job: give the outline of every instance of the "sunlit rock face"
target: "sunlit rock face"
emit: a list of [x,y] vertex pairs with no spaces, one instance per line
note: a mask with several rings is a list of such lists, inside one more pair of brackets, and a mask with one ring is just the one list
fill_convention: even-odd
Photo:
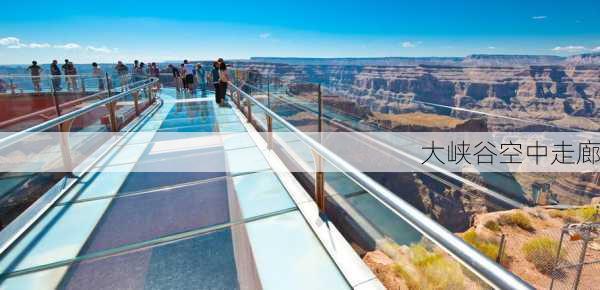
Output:
[[592,130],[597,130],[600,125],[600,54],[596,55],[583,55],[566,58],[546,56],[472,56],[445,65],[431,64],[409,65],[349,65],[264,63],[252,62],[236,63],[238,67],[254,69],[262,73],[274,74],[288,81],[321,83],[327,86],[330,94],[353,99],[357,104],[374,112],[397,114],[410,111],[408,100],[414,100],[448,106],[455,106],[518,118],[548,122],[565,127]]

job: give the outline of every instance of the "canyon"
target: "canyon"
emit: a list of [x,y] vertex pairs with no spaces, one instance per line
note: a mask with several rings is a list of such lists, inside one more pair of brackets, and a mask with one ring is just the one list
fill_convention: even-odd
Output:
[[[575,130],[600,131],[600,53],[565,58],[550,56],[471,56],[463,58],[314,59],[254,58],[250,61],[234,62],[232,67],[257,72],[253,81],[264,85],[268,78],[274,87],[282,84],[293,95],[306,101],[315,101],[315,84],[322,84],[325,109],[346,116],[351,116],[363,123],[376,124],[375,130],[404,131],[507,131],[565,131]],[[452,231],[463,231],[470,226],[471,218],[476,215],[510,208],[456,181],[451,186],[424,174],[388,173],[370,173],[373,178]],[[550,190],[561,204],[581,205],[589,203],[593,197],[600,195],[598,180],[583,174],[495,173],[464,176],[468,179],[496,191],[521,203],[533,205],[543,201],[536,200],[532,191],[535,183],[550,184]],[[290,115],[286,118],[301,126],[305,111]]]

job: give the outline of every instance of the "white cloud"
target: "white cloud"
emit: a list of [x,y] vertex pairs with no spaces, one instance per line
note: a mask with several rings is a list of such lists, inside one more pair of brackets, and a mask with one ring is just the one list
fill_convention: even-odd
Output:
[[583,46],[575,46],[572,45],[568,46],[558,46],[552,49],[553,51],[560,52],[578,52],[586,50],[587,49]]
[[547,16],[533,16],[532,19],[535,20],[542,20],[547,19]]
[[600,51],[600,46],[593,48],[592,51],[596,52]]
[[66,43],[68,44],[60,45],[55,45],[52,47],[62,49],[69,49],[67,50],[74,49],[80,49],[81,47],[82,46],[76,43]]
[[4,38],[0,38],[0,45],[5,46],[17,46],[21,44],[20,39],[19,39],[15,37],[6,37]]
[[50,44],[46,43],[31,43],[29,44],[21,42],[22,41],[18,38],[14,37],[6,37],[0,39],[0,44],[1,46],[5,46],[8,48],[14,49],[25,48],[46,48],[50,47]]
[[31,43],[27,46],[30,48],[47,48],[51,47],[51,45],[47,43]]
[[486,48],[490,50],[494,50],[497,48],[494,46],[490,46]]
[[263,33],[259,34],[259,37],[262,39],[266,39],[271,37],[272,36],[271,33]]
[[401,44],[403,48],[412,48],[417,47],[420,43],[421,45],[421,42],[417,42],[405,41],[406,42],[402,42]]
[[23,43],[19,43],[15,44],[7,46],[7,48],[13,49],[17,49],[21,48],[28,47],[28,45]]
[[86,50],[94,52],[103,53],[111,53],[115,50],[109,48],[105,46],[100,47],[88,46],[87,45]]

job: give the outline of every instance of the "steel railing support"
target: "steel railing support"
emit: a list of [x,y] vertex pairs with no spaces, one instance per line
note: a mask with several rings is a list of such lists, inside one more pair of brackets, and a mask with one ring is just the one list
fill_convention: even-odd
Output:
[[272,150],[273,148],[273,134],[272,117],[268,115],[267,116],[267,146],[269,150]]
[[64,168],[68,170],[67,173],[72,173],[73,167],[73,163],[70,146],[69,137],[69,133],[71,129],[74,119],[72,119],[62,123],[58,126],[60,133],[60,144],[61,154],[63,161]]
[[[139,116],[140,114],[139,102],[139,98],[140,92],[138,91],[133,91],[132,94],[134,106],[136,116]],[[146,91],[146,89],[143,90]]]

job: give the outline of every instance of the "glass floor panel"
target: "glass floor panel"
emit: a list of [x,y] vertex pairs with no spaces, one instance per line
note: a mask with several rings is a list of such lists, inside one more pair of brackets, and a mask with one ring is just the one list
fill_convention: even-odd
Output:
[[243,218],[248,218],[294,207],[294,204],[287,192],[275,174],[269,171],[249,174],[233,177],[233,181],[242,212]]
[[260,151],[257,147],[250,147],[248,148],[230,150],[226,151],[227,159],[229,163],[229,170],[232,175],[239,175],[239,174],[263,171],[270,168],[267,162],[264,157]]
[[253,222],[247,224],[248,234],[252,245],[261,282],[264,289],[296,289],[300,290],[311,289],[351,289],[345,280],[309,228],[298,210]]
[[[0,272],[6,276],[0,281],[0,289],[300,289],[348,289],[348,285],[305,221],[287,192],[252,139],[246,133],[225,139],[207,132],[197,133],[187,139],[184,135],[166,137],[133,134],[112,150],[96,167],[105,171],[87,174],[23,236],[0,258]],[[159,128],[182,129],[198,132],[205,124],[226,132],[245,132],[244,126],[236,119],[232,108],[216,106],[213,101],[173,103],[182,100],[163,93],[164,105],[143,124],[137,126],[139,131],[156,132]],[[167,171],[176,163],[219,163],[224,170],[215,172],[150,172],[159,169]]]

